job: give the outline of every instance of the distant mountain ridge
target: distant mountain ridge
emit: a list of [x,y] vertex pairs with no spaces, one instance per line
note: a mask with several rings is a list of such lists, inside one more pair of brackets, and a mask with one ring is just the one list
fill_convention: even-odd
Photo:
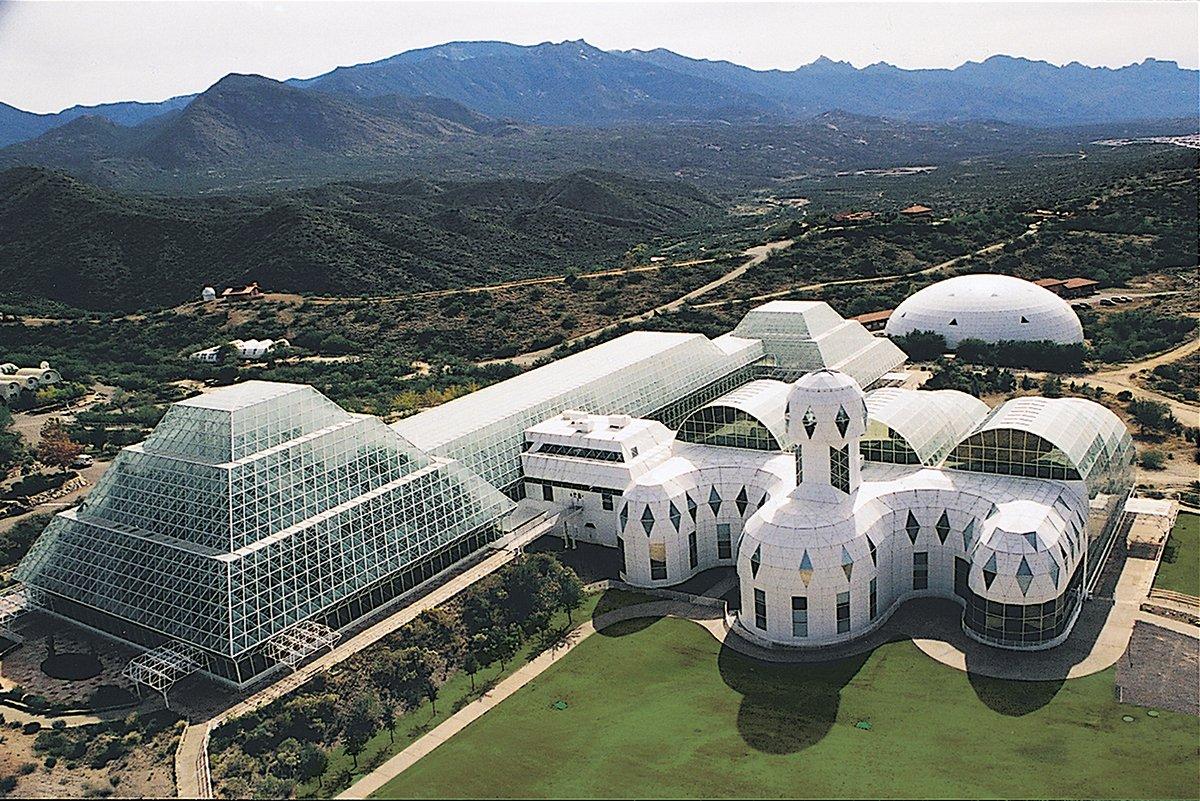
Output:
[[[825,58],[792,70],[756,70],[729,62],[690,58],[665,49],[604,51],[582,40],[526,46],[499,42],[455,42],[409,51],[378,61],[339,68],[312,78],[288,80],[293,87],[360,99],[389,95],[445,98],[489,117],[546,125],[594,126],[652,122],[743,121],[789,121],[831,110],[920,122],[993,121],[1035,126],[1059,126],[1197,117],[1200,71],[1182,69],[1174,62],[1151,59],[1116,69],[1073,63],[1060,67],[1041,61],[999,55],[951,69],[903,69],[881,62],[861,69]],[[158,103],[113,103],[90,107],[76,106],[53,115],[33,114],[0,103],[0,147],[28,140],[85,115],[99,116],[127,127],[187,106],[197,95],[184,95]]]

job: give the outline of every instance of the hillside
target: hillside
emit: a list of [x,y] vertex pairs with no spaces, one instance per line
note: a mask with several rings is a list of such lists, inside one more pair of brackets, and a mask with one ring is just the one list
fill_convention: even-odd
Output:
[[84,308],[125,310],[174,304],[197,297],[200,288],[256,281],[271,291],[314,292],[348,295],[467,286],[612,262],[631,246],[666,231],[694,227],[721,212],[713,199],[683,184],[646,181],[595,171],[576,172],[548,182],[510,180],[471,184],[408,181],[390,184],[343,183],[255,198],[179,199],[124,195],[41,169],[21,168],[0,173],[0,284],[12,297],[49,299]]

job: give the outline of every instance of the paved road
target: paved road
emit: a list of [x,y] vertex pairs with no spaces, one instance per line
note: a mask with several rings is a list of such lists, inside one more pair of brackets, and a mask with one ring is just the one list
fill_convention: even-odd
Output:
[[622,325],[645,321],[657,314],[667,313],[677,310],[687,303],[724,285],[738,278],[754,267],[763,262],[774,252],[789,247],[795,241],[790,239],[772,242],[749,248],[742,253],[748,258],[738,266],[714,280],[675,299],[638,314],[619,319],[596,329],[572,338],[561,344],[511,357],[481,361],[479,365],[486,365],[510,362],[523,367],[527,367],[548,356],[560,347],[572,345],[597,337]]

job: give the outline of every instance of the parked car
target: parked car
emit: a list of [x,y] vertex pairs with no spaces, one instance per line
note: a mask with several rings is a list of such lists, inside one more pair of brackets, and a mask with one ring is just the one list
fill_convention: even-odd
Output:
[[72,469],[84,469],[93,466],[94,462],[94,458],[90,455],[86,454],[80,454],[75,458],[71,464]]
[[1117,305],[1114,301],[1108,298],[1103,298],[1099,300],[1099,305],[1109,307]]

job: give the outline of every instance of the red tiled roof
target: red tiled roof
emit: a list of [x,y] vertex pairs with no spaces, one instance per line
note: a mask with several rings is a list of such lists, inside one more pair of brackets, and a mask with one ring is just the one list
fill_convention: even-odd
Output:
[[872,322],[885,321],[889,319],[894,310],[890,309],[886,310],[873,312],[858,315],[852,318],[854,320],[864,324]]
[[1046,288],[1067,283],[1064,279],[1050,278],[1043,278],[1032,282],[1037,285]]
[[1063,281],[1066,288],[1072,289],[1098,285],[1098,281],[1093,280],[1080,277],[1074,277]]

